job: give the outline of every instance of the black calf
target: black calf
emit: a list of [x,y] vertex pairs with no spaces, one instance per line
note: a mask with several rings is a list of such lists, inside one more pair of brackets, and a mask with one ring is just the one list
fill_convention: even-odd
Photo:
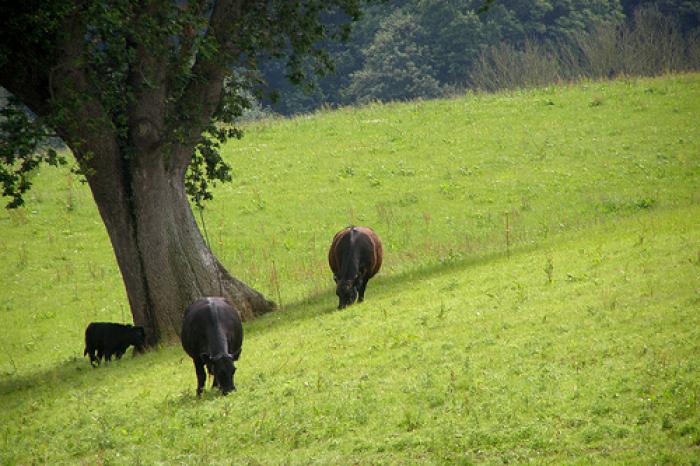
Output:
[[88,325],[85,332],[85,346],[84,355],[89,355],[92,366],[99,365],[103,356],[106,361],[110,361],[113,355],[119,360],[131,344],[139,350],[143,350],[145,343],[145,332],[143,327],[115,323],[101,322],[93,322]]

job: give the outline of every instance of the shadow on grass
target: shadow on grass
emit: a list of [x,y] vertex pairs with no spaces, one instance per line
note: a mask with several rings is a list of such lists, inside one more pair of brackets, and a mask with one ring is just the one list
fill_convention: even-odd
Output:
[[[186,409],[206,403],[229,399],[235,399],[237,391],[232,392],[225,396],[222,395],[219,389],[215,387],[211,387],[211,377],[208,376],[203,393],[199,398],[196,394],[196,384],[183,389],[178,393],[174,395],[167,395],[160,401],[160,405],[168,412],[176,411]],[[194,377],[194,370],[192,376]]]
[[[415,286],[415,282],[442,276],[496,260],[505,258],[509,256],[505,251],[495,251],[444,262],[434,262],[416,266],[408,270],[389,276],[379,276],[369,282],[365,299],[371,301],[376,298],[396,295],[406,288]],[[345,312],[337,309],[337,298],[332,290],[320,293],[315,293],[303,299],[286,306],[283,310],[272,312],[253,321],[246,329],[246,334],[255,334],[276,328],[281,325],[289,325],[297,322],[315,318],[334,312]],[[512,248],[509,255],[528,253],[538,249],[543,244],[530,244]]]
[[[77,390],[84,389],[87,381],[91,384],[98,385],[116,369],[120,366],[130,365],[131,356],[126,356],[121,360],[108,363],[102,363],[99,367],[93,368],[90,364],[88,359],[74,356],[50,366],[40,368],[30,373],[18,375],[10,375],[0,380],[0,396],[8,395],[27,390],[45,390],[52,396],[59,392],[72,388]],[[81,377],[85,381],[78,381]]]
[[[121,360],[102,365],[93,369],[86,358],[74,356],[59,363],[27,374],[4,377],[0,380],[0,397],[27,390],[41,389],[55,395],[59,392],[71,389],[83,390],[89,387],[99,387],[122,366],[124,370],[130,369],[133,364],[144,365],[150,354],[162,352],[155,350],[132,360],[132,356],[126,356]],[[370,301],[374,299],[398,294],[405,288],[415,286],[415,282],[441,276],[507,257],[505,252],[500,251],[471,256],[458,260],[419,265],[403,272],[388,276],[380,276],[370,282],[366,299]],[[315,293],[280,310],[258,318],[246,326],[246,335],[252,335],[311,319],[335,312],[345,312],[336,309],[337,299],[332,290],[320,293]],[[512,249],[511,255],[529,252],[536,249],[538,245],[528,245]],[[183,392],[180,398],[170,402],[188,404],[196,401]]]

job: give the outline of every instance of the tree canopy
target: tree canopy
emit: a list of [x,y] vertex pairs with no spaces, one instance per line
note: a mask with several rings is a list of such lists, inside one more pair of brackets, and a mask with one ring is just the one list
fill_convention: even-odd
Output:
[[[331,70],[333,65],[323,45],[348,37],[350,23],[359,17],[361,0],[251,1],[115,1],[48,2],[5,2],[0,7],[0,15],[7,20],[0,32],[0,84],[13,93],[1,113],[3,142],[0,146],[0,180],[3,184],[3,195],[11,197],[10,206],[22,205],[22,195],[31,185],[25,174],[42,161],[54,164],[64,161],[55,152],[42,146],[48,135],[59,135],[69,142],[73,114],[76,107],[91,105],[95,113],[90,123],[112,131],[120,146],[128,150],[135,120],[139,120],[141,138],[165,135],[158,143],[196,141],[196,147],[188,176],[187,189],[198,202],[210,196],[207,186],[210,180],[228,180],[230,168],[218,157],[216,148],[228,138],[241,136],[231,125],[265,88],[256,68],[273,57],[284,65],[277,70],[295,84]],[[160,115],[136,115],[134,102],[146,98],[164,104]],[[27,106],[38,119],[27,116]]]
[[333,67],[324,45],[348,37],[350,24],[359,18],[362,0],[176,0],[88,0],[68,2],[30,0],[0,3],[0,85],[12,93],[0,116],[0,182],[12,208],[20,205],[30,184],[29,172],[42,162],[59,164],[65,161],[53,148],[41,146],[46,136],[56,134],[67,144],[76,160],[76,170],[85,175],[115,251],[135,322],[145,326],[149,344],[178,334],[184,307],[201,296],[225,295],[245,318],[269,311],[274,304],[233,277],[212,254],[200,235],[187,200],[188,193],[197,204],[210,197],[210,183],[230,178],[229,166],[219,156],[219,146],[229,138],[241,136],[235,120],[265,88],[256,69],[271,58],[282,62],[286,77],[293,82],[303,82],[309,75],[325,73]]

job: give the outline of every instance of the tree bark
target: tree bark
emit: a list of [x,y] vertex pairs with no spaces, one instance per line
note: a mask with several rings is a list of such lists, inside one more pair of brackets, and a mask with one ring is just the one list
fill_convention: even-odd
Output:
[[180,334],[185,307],[198,298],[209,296],[222,296],[228,299],[244,320],[260,315],[273,309],[274,305],[259,293],[231,276],[215,257],[205,243],[197,226],[184,189],[184,165],[172,162],[182,158],[175,154],[164,154],[159,151],[126,158],[114,150],[91,159],[88,182],[110,238],[123,278],[135,324],[145,326],[149,345],[171,340]]

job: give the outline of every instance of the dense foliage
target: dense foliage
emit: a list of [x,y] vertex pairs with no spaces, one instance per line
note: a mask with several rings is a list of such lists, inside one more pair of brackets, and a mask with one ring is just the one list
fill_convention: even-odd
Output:
[[480,65],[483,54],[491,47],[511,47],[516,50],[522,50],[532,44],[541,44],[554,49],[575,44],[582,34],[598,32],[601,26],[609,25],[612,30],[623,21],[631,21],[638,7],[656,5],[664,16],[677,18],[683,33],[690,38],[700,23],[700,3],[687,0],[565,0],[505,0],[489,2],[489,8],[480,13],[484,2],[477,0],[404,0],[381,5],[368,10],[354,31],[350,42],[332,49],[331,54],[336,63],[338,74],[315,80],[316,86],[310,91],[283,84],[279,66],[271,65],[264,69],[265,78],[285,89],[277,103],[267,102],[273,111],[288,114],[312,110],[322,105],[343,105],[374,100],[401,100],[419,97],[428,98],[474,85],[470,77]]
[[7,20],[0,29],[0,84],[16,98],[1,102],[0,129],[0,180],[3,185],[3,195],[11,197],[10,207],[21,205],[23,193],[31,186],[26,174],[39,162],[58,163],[55,153],[38,150],[45,136],[58,133],[73,151],[83,172],[89,171],[91,156],[86,137],[79,133],[90,123],[92,132],[102,132],[114,138],[124,159],[140,155],[139,139],[150,138],[173,153],[175,145],[194,146],[187,182],[188,193],[198,202],[209,197],[209,182],[230,179],[230,169],[218,156],[218,147],[230,137],[240,137],[240,132],[218,123],[232,124],[263,92],[256,68],[274,57],[279,72],[292,83],[304,82],[333,68],[326,47],[349,36],[350,23],[359,17],[362,0],[250,1],[235,2],[199,0],[188,2],[143,2],[95,0],[80,4],[53,2],[15,2],[0,4],[0,15]]
[[663,14],[677,18],[680,23],[683,32],[688,33],[696,32],[700,24],[700,3],[696,0],[620,0],[620,3],[626,16],[631,17],[637,8],[647,6],[655,6],[659,8]]

